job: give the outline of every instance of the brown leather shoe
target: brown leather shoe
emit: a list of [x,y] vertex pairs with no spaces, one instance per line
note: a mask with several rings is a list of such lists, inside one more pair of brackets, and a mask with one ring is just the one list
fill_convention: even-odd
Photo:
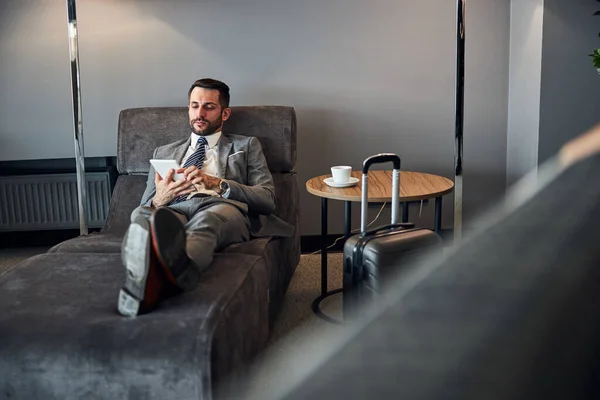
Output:
[[158,208],[152,215],[150,219],[150,226],[152,242],[152,247],[156,255],[160,265],[168,281],[177,287],[182,288],[180,278],[186,274],[191,265],[190,260],[187,255],[186,248],[186,234],[184,225],[177,216],[176,212],[166,208]]
[[123,241],[121,254],[126,273],[125,284],[119,293],[118,309],[123,316],[135,316],[150,311],[155,308],[165,288],[164,276],[157,257],[151,246],[150,224],[146,217],[138,216],[130,226]]

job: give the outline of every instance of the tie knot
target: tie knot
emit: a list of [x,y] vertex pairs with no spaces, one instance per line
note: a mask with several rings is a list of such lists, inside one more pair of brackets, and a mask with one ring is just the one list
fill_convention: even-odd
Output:
[[208,142],[206,138],[202,136],[200,136],[197,141],[197,143],[196,148],[201,145],[205,145],[204,146],[208,145]]

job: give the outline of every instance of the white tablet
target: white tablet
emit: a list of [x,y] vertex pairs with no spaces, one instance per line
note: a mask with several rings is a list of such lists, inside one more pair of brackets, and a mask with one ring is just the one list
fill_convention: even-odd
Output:
[[[151,159],[150,162],[154,168],[157,173],[164,179],[169,170],[172,169],[176,170],[180,168],[179,164],[175,160],[161,159]],[[173,179],[175,181],[183,178],[183,174],[174,174]]]

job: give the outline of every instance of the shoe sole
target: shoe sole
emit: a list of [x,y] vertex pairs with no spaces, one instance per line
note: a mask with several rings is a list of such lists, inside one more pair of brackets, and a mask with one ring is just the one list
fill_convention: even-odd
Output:
[[126,269],[125,286],[119,293],[118,308],[120,313],[125,316],[137,316],[140,311],[142,301],[143,303],[147,279],[149,274],[150,264],[150,226],[148,220],[144,217],[140,216],[130,225],[123,243],[121,254],[123,263]]
[[141,307],[141,301],[132,296],[126,289],[121,289],[119,293],[118,306],[119,313],[124,316],[130,317],[134,317],[139,315]]
[[159,262],[165,274],[172,283],[179,286],[177,278],[182,275],[186,268],[188,267],[189,261],[186,250],[186,240],[185,227],[173,211],[166,208],[159,208],[153,214],[151,218],[151,236],[154,248]]

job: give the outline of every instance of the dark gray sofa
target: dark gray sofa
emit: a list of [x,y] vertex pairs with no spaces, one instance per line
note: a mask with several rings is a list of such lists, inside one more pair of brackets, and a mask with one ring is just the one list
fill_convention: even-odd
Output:
[[[145,186],[151,156],[154,148],[190,135],[186,107],[129,109],[121,111],[118,128],[118,176],[105,226],[100,232],[66,241],[55,246],[46,254],[31,258],[0,277],[0,398],[38,399],[71,398],[185,399],[210,398],[215,384],[234,371],[239,371],[264,347],[272,323],[299,260],[300,244],[298,228],[292,238],[256,238],[246,243],[232,245],[220,252],[196,289],[162,302],[154,312],[132,319],[121,317],[116,311],[116,300],[124,275],[120,257],[121,240],[128,225],[130,213],[138,204]],[[299,219],[297,175],[293,171],[296,158],[296,122],[294,109],[289,107],[262,106],[258,107],[233,107],[232,117],[225,123],[224,132],[255,136],[259,138],[275,183],[277,202],[276,214],[297,228]]]

